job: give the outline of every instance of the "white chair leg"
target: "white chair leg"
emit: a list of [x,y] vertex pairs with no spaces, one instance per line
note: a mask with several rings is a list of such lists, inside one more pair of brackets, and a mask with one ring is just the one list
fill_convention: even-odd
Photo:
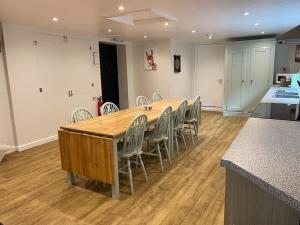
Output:
[[162,159],[160,148],[159,143],[157,143],[157,149],[160,163],[161,167],[161,171],[164,172],[163,164]]
[[181,136],[183,140],[186,151],[187,149],[187,147],[184,135],[182,131],[180,131]]
[[144,163],[143,163],[141,155],[138,155],[142,169],[145,177],[146,182],[148,182],[148,178],[144,165]]
[[200,140],[199,137],[199,128],[198,130],[197,122],[194,122],[194,125],[193,123],[195,131],[197,138],[198,142]]
[[128,157],[127,160],[128,172],[130,184],[132,194],[134,194],[133,181],[132,177],[131,166],[130,160]]
[[177,132],[174,132],[174,134],[176,146],[178,157],[179,155],[179,148],[177,136]]
[[192,142],[194,145],[194,140],[192,130],[191,123],[189,123],[189,128]]
[[164,145],[166,152],[169,163],[170,164],[171,164],[170,155],[167,145],[166,140],[164,140]]

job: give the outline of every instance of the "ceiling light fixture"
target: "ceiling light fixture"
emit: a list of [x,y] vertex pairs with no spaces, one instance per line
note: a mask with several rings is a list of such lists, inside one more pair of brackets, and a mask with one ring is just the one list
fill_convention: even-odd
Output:
[[192,29],[192,33],[195,33],[197,31],[193,30]]
[[144,35],[144,39],[148,38],[147,37],[147,35]]
[[117,8],[121,11],[125,10],[124,9],[124,6],[121,5]]
[[164,25],[167,26],[170,24],[167,22],[165,22]]
[[244,16],[249,16],[251,14],[248,12],[244,12]]
[[263,32],[262,30],[261,34],[265,34],[264,30]]
[[207,35],[209,40],[210,38],[210,40],[213,39],[213,34],[212,33],[208,33]]
[[58,22],[58,18],[57,17],[53,17],[52,19],[54,22]]
[[106,31],[111,32],[112,32],[112,29],[109,29]]
[[257,21],[254,25],[255,26],[259,26],[260,25]]

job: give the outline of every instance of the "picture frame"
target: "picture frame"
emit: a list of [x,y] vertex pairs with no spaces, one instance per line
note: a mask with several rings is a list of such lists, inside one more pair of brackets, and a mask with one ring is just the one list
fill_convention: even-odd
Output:
[[144,50],[144,70],[147,71],[155,71],[157,70],[156,55],[157,49],[155,48],[149,48]]
[[174,73],[180,73],[181,71],[181,55],[174,55]]

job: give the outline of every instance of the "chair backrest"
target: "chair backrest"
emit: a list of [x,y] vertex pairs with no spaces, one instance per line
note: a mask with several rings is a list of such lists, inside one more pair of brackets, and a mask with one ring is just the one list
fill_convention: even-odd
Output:
[[136,106],[146,105],[149,101],[145,96],[138,96],[136,99]]
[[161,101],[163,99],[161,95],[157,92],[154,92],[153,95],[153,100],[154,102]]
[[74,123],[86,120],[91,119],[94,117],[91,112],[90,113],[87,109],[83,108],[77,108],[73,110],[71,114],[71,123]]
[[147,124],[147,117],[144,113],[140,115],[136,116],[129,125],[124,137],[124,143],[122,151],[122,154],[129,154],[136,153],[142,149],[143,142],[144,138],[144,132],[146,128]]
[[175,112],[174,117],[174,128],[177,128],[182,126],[184,122],[186,111],[187,110],[188,102],[187,100],[182,100],[180,104]]
[[155,136],[158,137],[166,137],[168,136],[168,132],[169,124],[171,119],[172,113],[172,107],[170,106],[166,106],[160,115],[155,125],[154,131],[153,131]]
[[187,119],[190,120],[196,120],[198,117],[200,109],[200,103],[201,99],[200,96],[197,96],[194,101],[189,111],[188,112]]
[[106,115],[114,112],[118,112],[119,110],[119,108],[114,103],[110,102],[107,102],[103,104],[101,108],[101,115]]

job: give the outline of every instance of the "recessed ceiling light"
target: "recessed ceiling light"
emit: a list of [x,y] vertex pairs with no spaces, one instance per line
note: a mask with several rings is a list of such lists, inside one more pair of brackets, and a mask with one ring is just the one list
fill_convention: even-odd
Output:
[[262,30],[261,34],[265,34],[264,30],[263,32]]
[[58,22],[58,18],[57,17],[53,17],[52,19],[54,22]]
[[249,16],[251,14],[248,12],[244,12],[244,16]]
[[257,21],[254,25],[255,26],[259,26],[260,25]]
[[106,31],[111,32],[112,32],[112,29],[109,29]]
[[124,9],[124,6],[121,5],[117,8],[121,11],[125,10]]
[[210,38],[210,40],[213,39],[213,34],[212,33],[208,33],[207,35],[209,40]]
[[165,22],[164,25],[167,26],[170,24],[167,22]]
[[192,29],[192,33],[195,33],[197,31],[193,30]]
[[147,37],[147,35],[144,35],[145,40]]

